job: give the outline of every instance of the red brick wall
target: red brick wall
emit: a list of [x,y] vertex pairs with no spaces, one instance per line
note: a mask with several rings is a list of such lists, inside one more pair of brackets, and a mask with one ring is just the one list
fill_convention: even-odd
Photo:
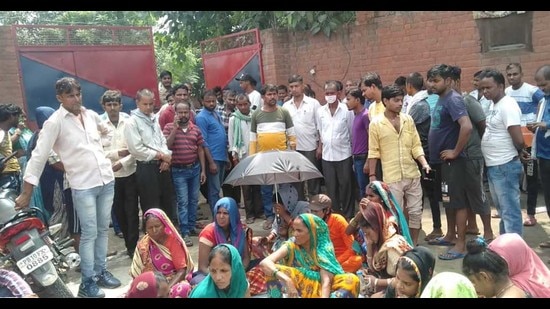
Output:
[[19,68],[16,55],[14,41],[12,37],[10,26],[0,26],[0,103],[13,103],[23,107],[23,101],[22,92],[20,84]]
[[[550,28],[544,26],[550,16],[550,11],[536,11],[533,15],[533,52],[523,51],[501,51],[482,54],[479,32],[471,11],[417,11],[413,12],[379,11],[358,11],[356,24],[338,30],[330,39],[322,34],[311,36],[309,32],[291,33],[284,35],[279,31],[276,36],[272,29],[261,31],[261,38],[263,46],[262,54],[265,82],[274,83],[287,83],[288,75],[297,73],[304,77],[304,82],[309,83],[318,96],[322,97],[324,82],[330,79],[358,79],[368,71],[375,71],[379,73],[384,85],[392,83],[400,75],[405,75],[418,70],[424,77],[428,69],[435,64],[442,63],[461,66],[462,70],[462,91],[472,91],[471,79],[474,73],[482,68],[495,67],[504,73],[505,66],[512,61],[522,63],[525,81],[534,84],[534,73],[539,66],[550,62]],[[314,67],[317,73],[312,77],[308,72]]]

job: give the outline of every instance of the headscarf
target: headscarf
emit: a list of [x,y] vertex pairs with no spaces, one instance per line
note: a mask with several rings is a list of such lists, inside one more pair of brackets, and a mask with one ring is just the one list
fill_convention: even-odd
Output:
[[[246,240],[243,226],[240,219],[240,215],[236,201],[232,198],[228,197],[224,197],[217,201],[214,207],[214,216],[220,208],[226,209],[229,213],[229,230],[230,234],[231,244],[236,247],[240,255],[244,257],[244,253]],[[223,228],[218,225],[216,219],[214,219],[215,229],[214,233],[215,235],[216,243],[219,244],[227,243],[227,238],[225,235]]]
[[443,272],[436,275],[429,281],[421,295],[420,298],[478,298],[478,296],[474,286],[468,278],[461,274],[453,272]]
[[158,294],[156,278],[153,271],[147,271],[134,278],[132,282],[129,290],[125,297],[126,298],[157,298]]
[[494,239],[487,247],[492,250],[505,259],[508,265],[509,271],[509,276],[513,283],[525,291],[529,293],[534,297],[546,298],[550,297],[550,272],[548,268],[536,253],[528,245],[521,236],[515,233],[505,233]]
[[[188,273],[192,272],[194,268],[194,263],[187,247],[183,239],[166,214],[163,210],[156,208],[151,208],[145,212],[143,216],[145,217],[150,214],[154,216],[160,220],[163,224],[165,228],[164,231],[167,235],[172,235],[181,245],[184,250],[186,257],[186,261]],[[133,278],[138,276],[142,273],[145,266],[142,260],[138,250],[137,249],[132,262],[130,272]],[[165,254],[170,255],[170,252],[164,252],[166,248],[162,245],[157,243],[147,234],[145,234],[140,242],[154,243],[157,247],[165,253]]]
[[284,259],[286,265],[293,265],[293,261],[297,259],[299,266],[297,268],[307,277],[313,280],[320,280],[320,274],[318,268],[323,269],[335,275],[340,274],[344,274],[344,271],[336,258],[334,248],[330,238],[328,226],[323,219],[315,215],[309,213],[305,213],[298,216],[304,223],[308,230],[309,236],[309,248],[305,248],[296,244],[290,240],[286,242],[289,253]]
[[404,253],[400,259],[407,260],[412,267],[413,267],[416,274],[419,279],[419,287],[417,292],[414,298],[419,298],[421,294],[425,288],[427,284],[432,277],[435,266],[435,258],[433,253],[427,248],[422,246],[418,246]]
[[406,219],[402,211],[400,206],[391,191],[389,187],[386,183],[379,181],[371,181],[371,187],[381,198],[384,204],[383,206],[387,211],[388,209],[397,221],[397,232],[403,236],[411,246],[414,246],[409,230],[408,224]]
[[41,106],[36,108],[35,112],[35,116],[38,128],[38,129],[29,140],[27,147],[26,154],[28,160],[30,160],[32,152],[36,146],[37,141],[39,133],[47,119],[56,111],[54,109],[48,106]]
[[367,223],[377,232],[378,236],[378,242],[373,244],[373,250],[372,255],[376,254],[385,242],[395,234],[397,233],[395,226],[389,220],[386,215],[382,205],[378,203],[373,202],[369,202],[366,208],[361,208],[361,212],[363,216]]
[[[282,199],[278,202],[281,202],[285,207],[291,214],[298,201],[298,193],[297,189],[293,185],[289,183],[284,183],[286,184],[282,184],[278,185],[278,193],[280,198]],[[290,215],[293,217],[295,216]]]
[[192,298],[244,298],[248,287],[248,282],[246,278],[245,268],[242,263],[242,259],[236,248],[230,244],[221,244],[216,246],[225,246],[230,250],[231,258],[231,277],[228,289],[220,290],[216,285],[210,273],[193,289],[189,297]]

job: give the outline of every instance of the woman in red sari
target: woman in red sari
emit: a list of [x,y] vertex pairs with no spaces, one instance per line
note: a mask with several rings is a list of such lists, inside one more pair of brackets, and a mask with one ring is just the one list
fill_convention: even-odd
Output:
[[165,212],[157,208],[152,208],[145,212],[144,218],[146,229],[146,234],[141,238],[136,247],[130,271],[130,275],[134,278],[147,271],[157,271],[163,274],[169,282],[170,290],[170,297],[174,298],[179,297],[188,297],[190,290],[190,286],[187,280],[188,275],[192,274],[194,267],[194,263],[191,257],[183,239],[168,217]]

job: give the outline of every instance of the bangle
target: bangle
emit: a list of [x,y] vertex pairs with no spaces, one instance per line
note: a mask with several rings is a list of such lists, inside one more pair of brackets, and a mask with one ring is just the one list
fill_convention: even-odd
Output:
[[356,227],[357,227],[358,223],[353,219],[351,219],[349,223],[351,226]]
[[378,285],[378,278],[376,278],[374,282],[374,287],[376,288]]

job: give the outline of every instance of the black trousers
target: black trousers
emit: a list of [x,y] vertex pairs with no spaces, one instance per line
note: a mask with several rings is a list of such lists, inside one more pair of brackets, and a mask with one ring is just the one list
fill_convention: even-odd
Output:
[[332,199],[332,210],[343,215],[348,221],[355,216],[355,199],[353,193],[353,178],[355,177],[352,168],[352,158],[351,156],[346,159],[341,161],[328,161],[322,160],[323,172],[327,194]]
[[176,214],[176,206],[175,195],[170,170],[162,172],[159,171],[159,165],[155,164],[142,163],[138,161],[135,176],[136,174],[136,180],[140,206],[143,213],[144,213],[151,208],[158,208],[163,210],[167,215],[175,226],[178,226],[178,222]]
[[139,209],[136,178],[136,173],[126,177],[119,177],[115,178],[115,182],[113,206],[113,210],[118,221],[119,225],[124,237],[125,245],[130,256],[134,252],[139,238]]

